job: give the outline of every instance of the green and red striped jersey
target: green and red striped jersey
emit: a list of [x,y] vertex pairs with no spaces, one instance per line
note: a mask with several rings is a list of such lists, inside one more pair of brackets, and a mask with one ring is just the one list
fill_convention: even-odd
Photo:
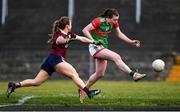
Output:
[[100,40],[104,41],[105,44],[103,46],[106,48],[108,48],[108,33],[109,33],[111,32],[113,28],[115,28],[119,27],[119,25],[118,21],[114,23],[110,23],[106,22],[105,18],[103,17],[97,17],[99,18],[95,18],[91,23],[95,29],[91,31],[91,34],[94,40]]

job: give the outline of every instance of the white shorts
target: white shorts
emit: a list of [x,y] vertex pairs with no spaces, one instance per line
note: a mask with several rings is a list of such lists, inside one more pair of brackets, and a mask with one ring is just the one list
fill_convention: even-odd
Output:
[[106,49],[101,45],[99,45],[89,44],[89,51],[92,56],[95,57],[95,55],[101,51],[101,50]]

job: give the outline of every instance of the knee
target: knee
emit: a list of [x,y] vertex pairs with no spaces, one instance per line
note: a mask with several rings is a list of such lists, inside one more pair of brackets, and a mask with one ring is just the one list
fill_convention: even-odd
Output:
[[121,56],[117,54],[117,55],[114,56],[114,62],[116,62],[120,60],[121,60]]

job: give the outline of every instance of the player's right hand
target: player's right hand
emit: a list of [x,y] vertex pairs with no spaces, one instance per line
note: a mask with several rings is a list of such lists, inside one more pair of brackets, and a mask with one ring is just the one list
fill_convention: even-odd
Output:
[[75,41],[77,39],[75,38],[68,38],[66,41],[67,45],[68,44],[71,42]]

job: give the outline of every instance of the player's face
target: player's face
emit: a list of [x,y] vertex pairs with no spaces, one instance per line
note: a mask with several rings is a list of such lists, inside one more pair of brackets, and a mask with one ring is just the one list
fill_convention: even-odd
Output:
[[110,23],[116,23],[118,21],[119,17],[120,16],[114,16],[110,19]]

